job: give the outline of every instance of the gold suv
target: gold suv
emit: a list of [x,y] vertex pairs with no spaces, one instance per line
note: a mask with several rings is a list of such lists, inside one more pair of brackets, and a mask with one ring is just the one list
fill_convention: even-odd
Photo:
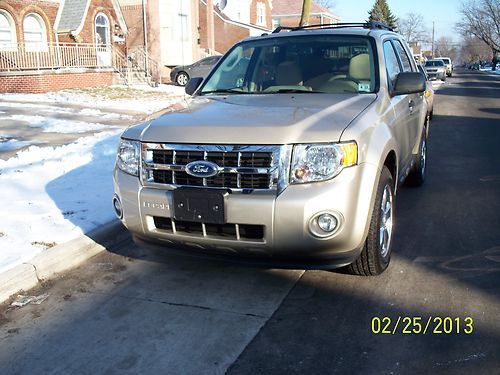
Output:
[[171,250],[183,245],[184,252],[249,258],[286,266],[328,268],[346,266],[354,274],[375,275],[384,271],[389,263],[393,240],[395,197],[399,184],[405,179],[413,185],[423,184],[426,167],[426,119],[425,80],[418,70],[409,48],[400,35],[379,24],[338,24],[325,27],[279,28],[271,34],[247,39],[233,46],[220,60],[205,79],[193,77],[186,86],[186,92],[191,95],[184,108],[127,129],[121,137],[114,175],[114,207],[117,215],[140,244],[159,244]]

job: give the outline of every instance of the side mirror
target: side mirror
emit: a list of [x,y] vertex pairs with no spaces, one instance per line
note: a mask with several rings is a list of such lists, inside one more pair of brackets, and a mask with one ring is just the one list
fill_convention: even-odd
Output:
[[203,78],[201,77],[195,77],[190,79],[185,87],[185,90],[186,94],[191,95],[193,95],[199,87],[203,80]]
[[426,82],[424,76],[419,72],[403,72],[398,74],[394,88],[391,94],[393,96],[415,93],[423,92],[426,88]]

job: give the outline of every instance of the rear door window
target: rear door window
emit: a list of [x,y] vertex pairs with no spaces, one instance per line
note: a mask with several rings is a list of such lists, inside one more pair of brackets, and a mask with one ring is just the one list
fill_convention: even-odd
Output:
[[394,44],[400,58],[404,72],[411,72],[412,70],[412,66],[409,58],[404,48],[399,40],[394,40]]
[[384,52],[384,56],[386,68],[389,87],[392,90],[394,86],[397,76],[401,71],[397,56],[392,45],[391,41],[387,41],[383,43]]

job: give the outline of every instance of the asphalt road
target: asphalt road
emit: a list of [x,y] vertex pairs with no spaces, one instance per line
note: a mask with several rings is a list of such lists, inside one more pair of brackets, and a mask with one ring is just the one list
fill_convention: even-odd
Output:
[[[422,188],[401,188],[397,198],[397,216],[393,258],[389,268],[382,276],[371,278],[354,277],[337,272],[265,269],[175,256],[144,250],[127,241],[111,252],[97,256],[80,268],[33,292],[51,294],[43,304],[14,310],[2,307],[0,319],[0,374],[54,373],[59,374],[220,374],[279,374],[302,373],[337,374],[498,374],[500,362],[500,78],[477,72],[458,71],[436,94],[434,119],[429,133],[428,179]],[[403,329],[418,332],[418,317],[422,320],[421,333],[403,333]],[[381,320],[382,326],[372,326],[373,317]],[[384,329],[390,333],[372,333]]]

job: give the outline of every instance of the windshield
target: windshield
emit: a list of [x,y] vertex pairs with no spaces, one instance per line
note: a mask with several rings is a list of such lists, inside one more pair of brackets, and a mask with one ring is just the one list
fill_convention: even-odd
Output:
[[425,64],[426,67],[433,66],[444,66],[444,62],[441,60],[429,60],[431,61],[427,61]]
[[444,58],[440,59],[446,64],[451,64],[451,63],[450,59]]
[[287,93],[293,92],[302,93],[367,93],[374,92],[377,86],[372,48],[369,39],[365,37],[352,37],[329,35],[313,36],[292,36],[254,40],[242,43],[233,48],[224,58],[206,82],[200,92],[201,95],[210,95],[220,93],[247,94]]

